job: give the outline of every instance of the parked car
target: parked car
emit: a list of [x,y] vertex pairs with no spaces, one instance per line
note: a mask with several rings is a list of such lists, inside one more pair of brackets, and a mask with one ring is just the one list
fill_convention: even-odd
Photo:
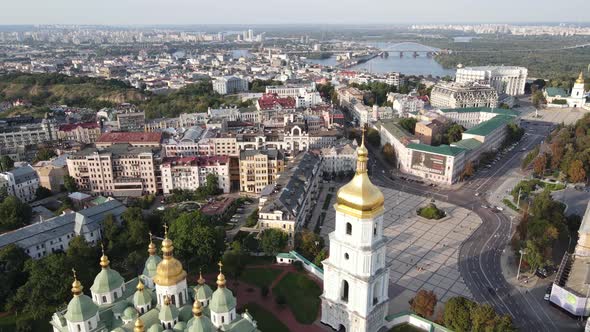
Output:
[[540,278],[544,279],[545,278],[549,276],[548,271],[544,268],[539,268],[535,271],[535,275],[536,275]]

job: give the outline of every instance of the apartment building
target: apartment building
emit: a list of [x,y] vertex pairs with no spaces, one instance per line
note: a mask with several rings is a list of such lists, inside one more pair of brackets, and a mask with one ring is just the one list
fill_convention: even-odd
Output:
[[130,132],[137,131],[143,131],[145,127],[145,115],[144,111],[133,111],[129,111],[119,112],[117,114],[117,127],[119,131],[126,131]]
[[23,147],[29,145],[36,145],[42,143],[46,143],[54,141],[58,139],[57,131],[57,127],[55,123],[52,119],[36,119],[32,117],[15,117],[9,118],[0,119],[0,148],[10,148]]
[[263,229],[268,229],[272,228],[279,229],[287,233],[288,237],[288,245],[293,248],[295,233],[300,230],[311,217],[314,206],[319,194],[318,184],[322,171],[322,157],[314,153],[309,152],[304,154],[300,154],[291,164],[284,173],[280,175],[275,184],[271,184],[266,187],[261,194],[259,205],[259,215],[258,228]]
[[162,140],[162,133],[158,132],[109,132],[101,135],[95,143],[97,148],[108,147],[115,144],[128,144],[135,147],[146,147],[159,148]]
[[514,66],[481,66],[477,67],[473,67],[457,68],[455,82],[462,84],[475,82],[476,83],[488,85],[494,88],[498,94],[505,94],[513,96],[523,95],[528,73],[527,68]]
[[457,108],[480,107],[498,107],[498,94],[496,90],[489,86],[472,83],[462,84],[450,82],[451,83],[437,83],[433,88],[431,92],[431,106],[439,108]]
[[16,196],[19,199],[24,202],[30,202],[35,200],[35,193],[40,183],[37,173],[30,165],[24,165],[26,166],[19,167],[7,172],[0,173],[0,186],[6,186],[8,195]]
[[47,161],[40,161],[33,165],[33,167],[37,173],[40,182],[39,185],[48,189],[55,193],[61,192],[64,182],[64,178],[67,174],[67,155],[62,155]]
[[68,156],[67,165],[69,174],[75,179],[78,186],[81,190],[97,194],[109,196],[128,196],[137,197],[148,194],[155,194],[159,192],[159,184],[161,183],[159,167],[161,160],[159,148],[135,146],[128,143],[117,143],[107,147],[93,148],[86,148],[75,154]]
[[101,135],[101,130],[99,125],[95,122],[87,122],[85,123],[65,124],[58,126],[57,136],[59,140],[64,141],[73,141],[88,144],[94,143]]
[[161,171],[162,185],[163,193],[168,194],[175,189],[183,189],[194,190],[206,184],[207,175],[214,174],[217,178],[219,188],[225,193],[230,193],[230,165],[228,156],[204,156],[198,157],[194,156],[190,157],[166,158],[160,167]]
[[248,91],[248,81],[234,76],[225,76],[227,77],[222,77],[213,81],[213,90],[221,95],[230,94],[246,91]]
[[240,191],[251,193],[260,193],[266,186],[275,182],[277,175],[283,171],[285,166],[285,159],[283,153],[276,149],[263,149],[259,150],[246,150],[240,152]]

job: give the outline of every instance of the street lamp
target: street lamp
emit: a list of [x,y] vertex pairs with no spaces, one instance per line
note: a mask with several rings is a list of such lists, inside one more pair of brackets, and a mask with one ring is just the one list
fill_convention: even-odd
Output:
[[526,255],[526,249],[520,249],[519,251],[520,255],[519,266],[518,265],[517,277],[517,281],[519,280],[519,276],[522,262],[522,258],[525,253]]

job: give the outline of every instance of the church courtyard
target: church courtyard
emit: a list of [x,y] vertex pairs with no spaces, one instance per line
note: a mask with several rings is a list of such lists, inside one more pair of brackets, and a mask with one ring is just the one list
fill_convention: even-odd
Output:
[[[431,202],[431,198],[417,196],[391,189],[380,187],[384,196],[384,235],[390,238],[387,247],[387,259],[390,270],[390,278],[389,296],[391,300],[390,311],[398,312],[409,309],[408,301],[421,289],[431,290],[436,293],[439,305],[454,296],[463,296],[469,298],[473,298],[460,275],[458,265],[459,247],[481,223],[481,219],[469,210],[439,201],[434,202],[437,206],[446,212],[447,216],[440,220],[428,220],[417,216],[416,210]],[[329,208],[320,233],[328,243],[328,234],[334,230],[335,216],[334,208]],[[331,204],[336,203],[333,197]]]

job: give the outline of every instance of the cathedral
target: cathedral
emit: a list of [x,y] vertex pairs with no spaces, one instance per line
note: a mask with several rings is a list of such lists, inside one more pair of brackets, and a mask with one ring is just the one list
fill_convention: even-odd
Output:
[[86,295],[82,292],[83,288],[74,271],[74,281],[72,285],[72,298],[64,311],[55,312],[50,322],[54,332],[197,332],[225,331],[230,332],[259,332],[256,322],[247,311],[241,315],[236,312],[236,299],[233,294],[226,286],[226,280],[219,262],[219,274],[217,278],[217,288],[214,292],[206,283],[201,274],[196,287],[189,288],[186,281],[187,274],[182,265],[173,255],[173,243],[166,233],[162,245],[163,259],[156,254],[156,247],[151,240],[148,248],[149,256],[146,261],[142,275],[126,282],[117,271],[111,269],[109,259],[104,253],[100,259],[101,269],[90,288],[91,296]]
[[385,325],[385,318],[388,313],[388,301],[389,269],[385,266],[387,238],[383,234],[383,221],[384,197],[379,188],[372,184],[368,176],[368,151],[364,145],[364,129],[362,143],[357,149],[357,160],[356,173],[351,181],[339,189],[337,193],[335,229],[329,236],[330,243],[329,258],[323,261],[324,271],[324,291],[321,297],[322,304],[321,322],[339,331],[364,332],[375,332]]

